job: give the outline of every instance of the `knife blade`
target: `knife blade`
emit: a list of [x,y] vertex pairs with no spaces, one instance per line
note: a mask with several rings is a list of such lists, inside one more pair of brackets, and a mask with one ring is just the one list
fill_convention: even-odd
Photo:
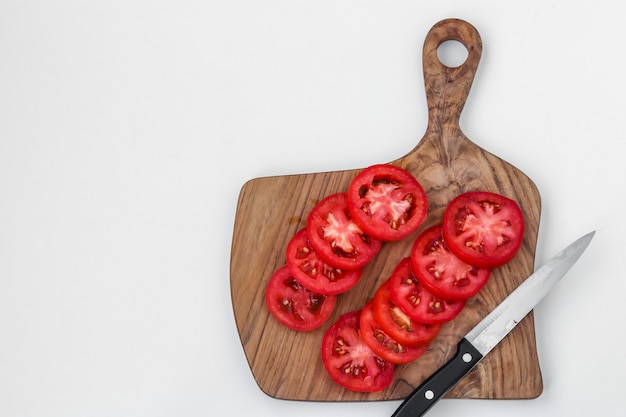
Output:
[[592,231],[574,242],[557,254],[527,278],[492,311],[461,339],[457,346],[457,351],[451,359],[413,391],[401,404],[391,417],[415,417],[422,416],[507,335],[533,308],[568,271],[580,257],[589,244],[596,231]]

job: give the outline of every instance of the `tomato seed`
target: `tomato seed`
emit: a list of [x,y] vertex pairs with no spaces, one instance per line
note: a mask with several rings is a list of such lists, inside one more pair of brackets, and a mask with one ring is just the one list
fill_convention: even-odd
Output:
[[415,306],[419,305],[421,301],[421,297],[420,297],[413,295],[409,298],[410,303],[414,306]]
[[465,277],[455,280],[453,285],[458,287],[462,287],[466,286],[470,284],[470,279],[466,277]]
[[439,301],[431,301],[429,304],[429,311],[433,313],[437,313],[443,311],[443,306],[441,302]]
[[310,249],[306,246],[299,246],[297,249],[296,253],[296,257],[299,259],[303,259],[307,258],[310,254],[311,253]]

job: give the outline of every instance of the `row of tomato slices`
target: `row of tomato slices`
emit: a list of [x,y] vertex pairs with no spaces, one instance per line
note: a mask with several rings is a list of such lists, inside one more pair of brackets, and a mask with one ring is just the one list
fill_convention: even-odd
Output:
[[[414,242],[410,256],[401,260],[393,272],[361,310],[344,314],[325,333],[322,343],[322,357],[325,368],[333,380],[348,389],[362,392],[382,390],[392,381],[395,365],[408,363],[422,355],[444,324],[458,315],[468,300],[485,285],[492,269],[509,261],[520,246],[523,234],[523,222],[521,210],[514,201],[498,194],[485,192],[469,192],[454,198],[446,209],[441,223],[420,233]],[[273,274],[266,289],[266,306],[278,321],[294,330],[307,331],[320,327],[332,314],[338,295],[354,287],[362,275],[362,268],[370,262],[379,251],[383,242],[403,239],[416,231],[425,219],[428,205],[425,192],[417,180],[407,171],[397,166],[382,164],[363,169],[351,182],[346,193],[332,194],[317,203],[308,216],[306,227],[298,231],[286,247],[286,264]]]

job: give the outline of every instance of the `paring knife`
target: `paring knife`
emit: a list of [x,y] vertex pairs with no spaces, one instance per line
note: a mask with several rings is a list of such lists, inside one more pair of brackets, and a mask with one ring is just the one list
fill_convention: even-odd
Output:
[[594,231],[583,236],[571,244],[552,258],[523,282],[489,314],[470,331],[458,344],[456,355],[426,380],[409,395],[391,417],[415,417],[422,416],[486,355],[515,327],[569,270],[580,257],[589,244],[595,233]]

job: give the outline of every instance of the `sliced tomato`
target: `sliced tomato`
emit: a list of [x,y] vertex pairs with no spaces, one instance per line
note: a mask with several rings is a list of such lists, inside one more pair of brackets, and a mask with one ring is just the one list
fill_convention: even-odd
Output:
[[488,192],[468,192],[458,196],[450,202],[443,215],[443,231],[446,242],[451,251],[467,263],[486,268],[493,268],[502,265],[512,259],[521,245],[524,232],[524,223],[522,211],[515,201],[499,194]]
[[282,266],[271,277],[266,288],[265,300],[268,310],[280,323],[294,330],[301,331],[309,331],[320,327],[331,315],[336,303],[336,295],[315,294],[306,288],[293,277],[287,266]]
[[407,257],[402,259],[389,278],[389,286],[391,298],[406,315],[417,322],[428,324],[441,324],[449,321],[455,318],[462,310],[466,304],[466,300],[447,300],[434,295],[425,288],[414,275],[410,266],[410,258]]
[[307,219],[307,232],[310,243],[322,260],[329,264],[341,269],[349,270],[363,268],[379,252],[382,245],[381,241],[371,237],[361,230],[352,219],[347,207],[346,193],[336,193],[326,197],[314,206]]
[[420,323],[410,318],[394,301],[391,296],[390,285],[390,281],[386,280],[378,289],[372,301],[372,311],[374,318],[384,332],[401,344],[407,346],[417,346],[429,343],[433,339],[437,336],[441,328],[441,324],[428,324]]
[[322,359],[324,367],[331,378],[340,385],[350,390],[360,392],[373,392],[380,391],[387,387],[392,381],[395,367],[392,363],[386,361],[376,354],[366,345],[361,337],[360,326],[360,318],[361,310],[344,313],[325,333],[322,342]]
[[360,321],[361,335],[365,343],[378,355],[386,361],[396,364],[405,364],[414,361],[423,354],[427,350],[428,344],[413,346],[404,345],[396,340],[383,330],[381,326],[376,320],[373,313],[372,305],[372,301],[368,301],[365,305],[361,313]]
[[465,300],[476,294],[487,282],[491,273],[490,269],[470,265],[464,262],[449,250],[444,240],[441,226],[434,226],[420,233],[413,245],[410,256],[411,262],[411,268],[416,277],[425,288],[431,293],[448,300]]
[[389,164],[377,164],[364,169],[352,180],[347,191],[348,207],[353,218],[360,228],[373,237],[385,241],[394,241],[402,239],[417,230],[426,216],[428,207],[426,194],[420,183],[405,169]]
[[353,287],[359,280],[362,274],[362,269],[344,270],[333,266],[323,261],[318,255],[310,243],[307,234],[306,227],[297,232],[287,245],[286,254],[286,263],[294,277],[307,288],[312,291],[321,294],[334,295],[345,292]]

